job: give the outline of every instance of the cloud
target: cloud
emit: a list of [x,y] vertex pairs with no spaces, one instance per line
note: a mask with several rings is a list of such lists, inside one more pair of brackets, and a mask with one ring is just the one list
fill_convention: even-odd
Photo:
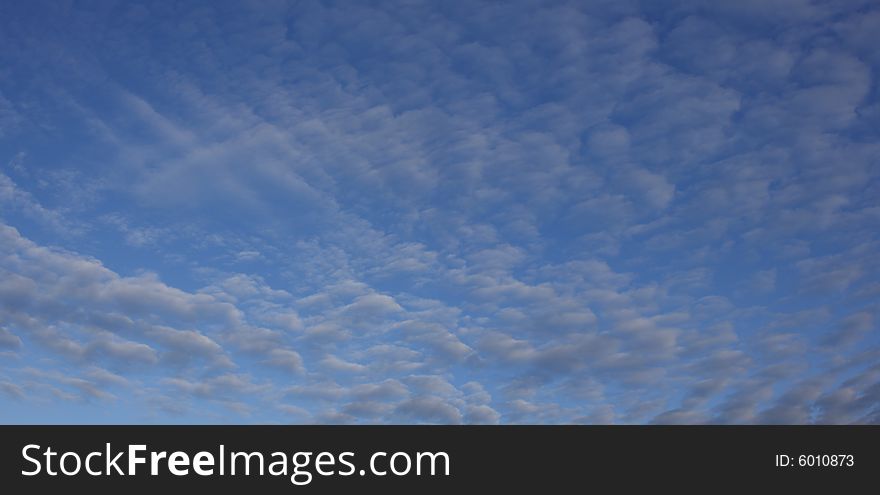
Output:
[[103,357],[108,357],[120,362],[133,363],[156,364],[158,361],[158,355],[156,351],[148,345],[140,343],[125,341],[108,336],[100,340],[96,340],[90,343],[85,350],[85,357],[91,360],[99,360]]
[[396,407],[395,413],[406,420],[416,423],[431,423],[456,424],[462,422],[462,415],[459,410],[442,399],[437,397],[420,397],[406,401]]
[[217,5],[192,2],[169,15],[161,5],[127,4],[110,13],[100,5],[88,12],[54,5],[10,9],[0,22],[1,63],[17,76],[0,80],[0,164],[0,359],[5,359],[3,396],[54,419],[47,404],[70,399],[119,421],[421,423],[877,423],[876,327],[878,190],[876,9],[866,3],[785,1],[712,4],[684,1],[663,12],[637,3],[534,2],[358,5],[339,10],[324,2]]
[[837,347],[851,345],[857,342],[867,334],[871,329],[875,328],[875,322],[873,314],[866,312],[861,312],[851,315],[845,318],[838,324],[838,328],[833,332],[826,335],[823,340],[823,344],[830,347]]
[[54,371],[41,370],[33,368],[26,368],[21,371],[28,379],[37,383],[36,387],[48,388],[53,394],[63,399],[87,402],[94,401],[100,401],[104,402],[115,401],[118,397],[106,389],[123,384],[118,378],[114,379],[113,375],[103,370],[92,368],[84,376],[73,376]]
[[166,348],[169,354],[168,358],[175,360],[187,360],[193,357],[203,357],[209,360],[226,366],[230,365],[224,351],[220,345],[209,337],[192,330],[178,330],[173,328],[161,326],[153,326],[144,333],[158,342]]
[[24,399],[25,395],[21,388],[13,383],[5,381],[0,381],[0,391],[9,396],[15,399]]
[[390,313],[401,311],[402,308],[390,296],[378,294],[368,294],[359,297],[351,304],[342,309],[345,313],[354,317],[363,318],[375,317]]
[[0,328],[0,348],[10,350],[14,350],[18,349],[22,347],[22,341],[18,336],[3,328]]
[[0,171],[0,204],[4,204],[4,210],[16,210],[20,211],[25,215],[54,229],[60,232],[69,233],[76,230],[67,222],[63,218],[59,212],[45,208],[29,193],[23,190],[8,176]]
[[347,361],[332,355],[327,355],[321,362],[322,366],[332,371],[350,373],[361,373],[367,370],[367,366],[360,364]]
[[179,378],[165,378],[165,383],[175,389],[187,395],[221,402],[226,405],[235,405],[235,401],[230,400],[240,394],[259,394],[268,387],[253,382],[249,376],[245,375],[227,373],[203,380],[190,380]]
[[303,361],[300,355],[296,352],[292,350],[280,349],[274,349],[269,352],[269,360],[267,361],[270,365],[278,367],[294,373],[302,373],[304,370]]

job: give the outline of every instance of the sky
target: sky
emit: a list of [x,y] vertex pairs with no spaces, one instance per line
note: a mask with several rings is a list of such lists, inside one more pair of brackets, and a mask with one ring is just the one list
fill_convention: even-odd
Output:
[[733,2],[651,1],[174,1],[36,1],[0,3],[0,423],[261,423],[625,424],[880,423],[880,5],[869,1],[750,0]]

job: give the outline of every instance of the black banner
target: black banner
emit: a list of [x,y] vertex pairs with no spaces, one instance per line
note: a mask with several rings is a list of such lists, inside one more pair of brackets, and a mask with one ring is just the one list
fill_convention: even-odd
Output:
[[876,426],[288,426],[4,426],[0,428],[0,486],[16,488],[5,493],[48,493],[70,489],[78,493],[154,493],[158,490],[216,490],[249,493],[338,493],[345,489],[365,490],[369,493],[420,493],[456,490],[524,493],[533,489],[588,493],[592,489],[706,491],[731,488],[759,490],[827,487],[843,494],[875,483],[880,463],[880,427]]

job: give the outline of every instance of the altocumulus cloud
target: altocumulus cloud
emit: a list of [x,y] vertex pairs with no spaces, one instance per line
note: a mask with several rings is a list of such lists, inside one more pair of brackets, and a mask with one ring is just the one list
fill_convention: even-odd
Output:
[[368,4],[215,2],[62,4],[39,1],[9,4],[0,19],[0,168],[0,419],[8,422],[669,423],[880,423],[880,238],[880,103],[878,89],[880,10],[869,1],[664,2],[472,1],[389,1]]

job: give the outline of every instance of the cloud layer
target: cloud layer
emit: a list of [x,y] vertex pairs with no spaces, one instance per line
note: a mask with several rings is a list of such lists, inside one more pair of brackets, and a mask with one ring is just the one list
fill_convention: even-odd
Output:
[[328,2],[188,2],[183,5],[110,2],[87,6],[37,2],[6,7],[0,19],[0,137],[0,419],[9,422],[713,423],[880,423],[880,304],[880,108],[878,98],[880,11],[869,2],[812,2],[804,0],[715,4],[700,2],[387,2],[343,6]]

